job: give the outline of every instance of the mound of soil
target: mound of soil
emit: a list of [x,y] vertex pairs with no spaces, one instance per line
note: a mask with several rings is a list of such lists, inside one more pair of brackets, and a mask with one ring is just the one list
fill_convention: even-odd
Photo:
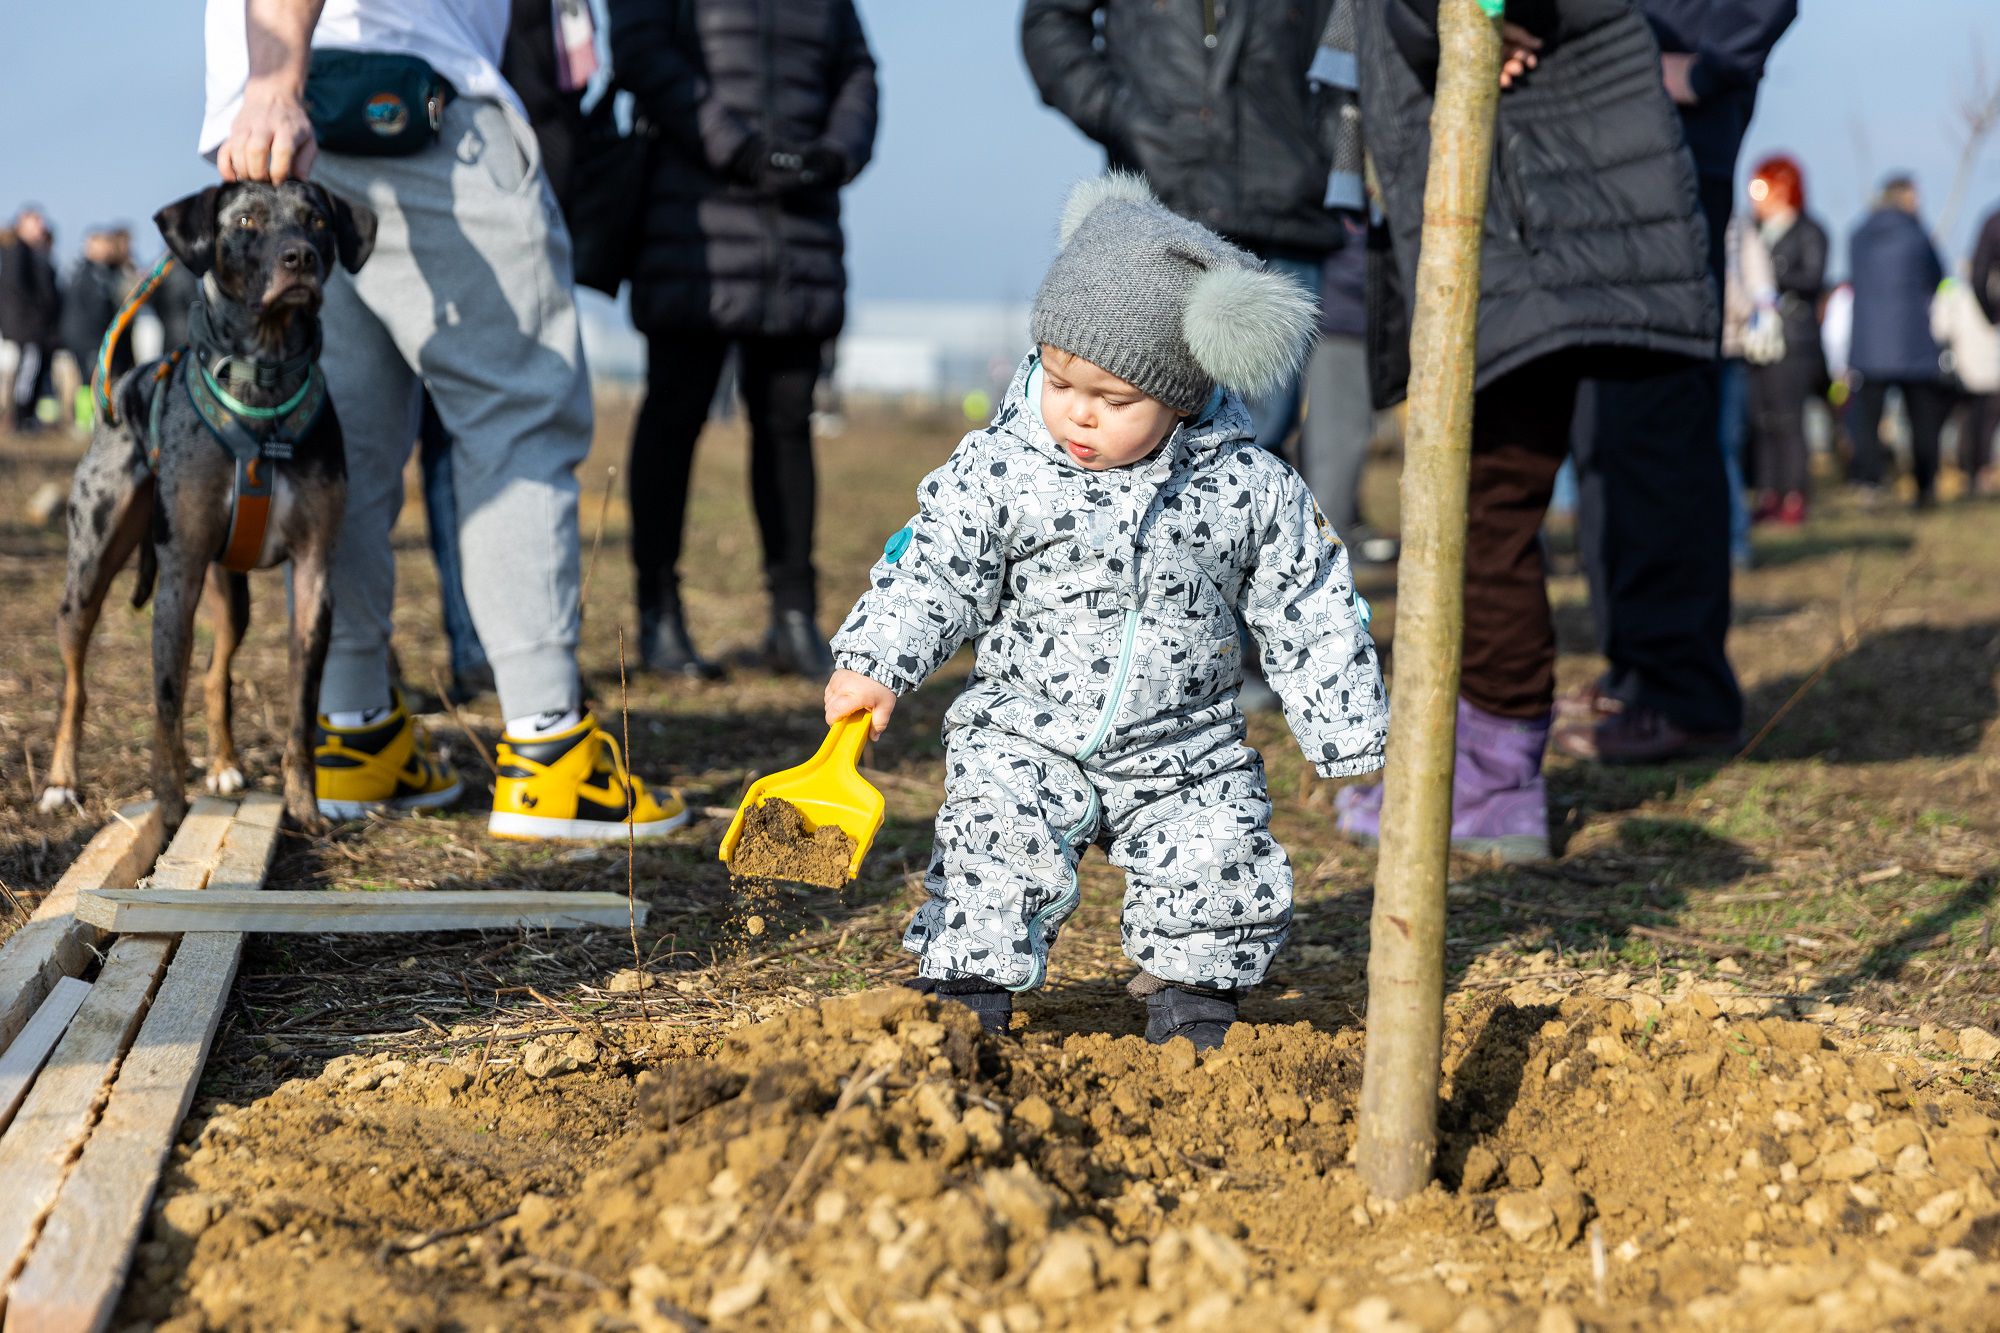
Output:
[[799,883],[837,889],[848,882],[855,843],[839,826],[828,824],[812,830],[798,807],[780,798],[766,798],[747,813],[729,867],[732,875],[745,879]]
[[[1459,1008],[1450,1019],[1440,1182],[1399,1207],[1370,1200],[1350,1162],[1362,1036],[1298,1026],[1239,1026],[1219,1051],[1092,1034],[993,1040],[963,1008],[893,987],[830,1001],[731,1032],[706,1056],[660,1062],[636,1079],[636,1124],[580,1182],[571,1170],[502,1168],[511,1147],[437,1136],[363,1133],[340,1081],[305,1083],[212,1125],[182,1170],[213,1216],[179,1282],[144,1312],[179,1315],[183,1327],[299,1327],[315,1290],[335,1322],[551,1323],[593,1333],[701,1328],[1034,1330],[1064,1328],[1572,1329],[1587,1324],[1757,1329],[1987,1326],[2000,1286],[1999,1122],[1962,1093],[1919,1094],[1899,1060],[1835,1048],[1817,1025],[1722,1016],[1709,996],[1569,998],[1524,985]],[[540,1096],[533,1124],[553,1122],[558,1104],[609,1105],[602,1072],[530,1084],[511,1073],[481,1095],[476,1114],[514,1124]],[[445,1190],[463,1191],[446,1214],[463,1226],[512,1203],[512,1216],[403,1254],[383,1251],[384,1215]],[[404,1085],[427,1103],[447,1070]],[[278,1126],[311,1139],[276,1149]]]

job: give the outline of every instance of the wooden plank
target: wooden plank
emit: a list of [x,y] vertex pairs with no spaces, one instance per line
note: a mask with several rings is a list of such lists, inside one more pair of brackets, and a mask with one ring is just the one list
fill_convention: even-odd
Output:
[[0,1051],[15,1038],[60,977],[80,974],[102,942],[102,932],[73,918],[74,901],[82,890],[97,888],[122,888],[135,885],[159,853],[162,840],[162,818],[156,803],[148,801],[125,806],[94,836],[40,904],[30,920],[0,945]]
[[[88,892],[79,904],[79,916],[111,931],[123,934],[228,930],[257,933],[375,933],[524,928],[626,927],[632,908],[624,894],[501,890],[353,892],[325,891],[255,891],[215,888],[198,895],[181,895],[149,888]],[[648,908],[643,902],[635,906],[638,923],[644,924]]]
[[215,796],[201,796],[194,802],[171,843],[160,857],[147,883],[151,888],[159,890],[198,890],[204,887],[215,867],[221,845],[236,817],[238,803]]
[[[7,1332],[103,1329],[113,1315],[162,1169],[195,1094],[239,964],[244,936],[236,931],[189,934],[181,942],[112,1088],[101,1118],[66,1181],[29,1260],[7,1297]],[[204,893],[250,892],[264,879],[279,842],[283,805],[275,795],[247,795],[224,841]]]
[[37,1074],[91,988],[89,984],[71,977],[61,977],[56,983],[35,1013],[0,1057],[0,1131],[4,1131],[25,1098]]
[[[174,943],[170,936],[128,936],[113,943],[97,979],[0,1142],[0,1225],[0,1283],[8,1283],[23,1264],[80,1146],[93,1128],[103,1093],[136,1029]],[[169,884],[205,885],[228,830],[233,804],[203,797],[193,808],[160,862]]]
[[172,942],[164,937],[131,937],[115,942],[97,980],[5,1134],[0,1136],[0,1177],[8,1186],[0,1195],[0,1277],[10,1277],[24,1261],[79,1146],[90,1133],[103,1088],[112,1079],[121,1056],[137,1027]]

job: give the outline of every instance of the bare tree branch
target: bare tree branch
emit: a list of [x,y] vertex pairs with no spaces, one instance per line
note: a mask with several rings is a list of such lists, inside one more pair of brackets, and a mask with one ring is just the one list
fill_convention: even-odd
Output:
[[1954,105],[1955,131],[1962,141],[1951,187],[1944,208],[1938,216],[1937,235],[1948,243],[1954,232],[1981,153],[2000,125],[2000,80],[1990,72],[1977,32],[1971,35],[1971,69],[1965,90]]

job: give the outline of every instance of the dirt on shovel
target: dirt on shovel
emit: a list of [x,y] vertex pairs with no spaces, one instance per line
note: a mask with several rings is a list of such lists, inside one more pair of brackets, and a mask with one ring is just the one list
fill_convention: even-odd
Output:
[[799,808],[780,798],[768,798],[747,813],[735,852],[729,863],[730,873],[738,879],[788,882],[838,889],[847,883],[855,845],[852,839],[836,825],[829,824],[810,830]]

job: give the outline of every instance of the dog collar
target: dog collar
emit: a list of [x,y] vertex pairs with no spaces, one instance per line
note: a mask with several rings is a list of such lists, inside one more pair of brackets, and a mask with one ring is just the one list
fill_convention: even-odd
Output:
[[322,334],[316,323],[309,345],[297,355],[272,361],[238,355],[228,352],[212,328],[206,299],[195,301],[190,310],[189,337],[192,348],[204,370],[220,387],[235,392],[283,390],[305,378],[317,364],[322,348]]
[[[287,460],[316,422],[326,403],[324,376],[317,363],[322,341],[317,328],[307,349],[299,355],[271,362],[224,352],[214,336],[205,303],[197,301],[190,311],[191,366],[183,378],[191,404],[217,442],[241,464],[256,459]],[[237,395],[252,388],[268,392],[286,392],[285,398],[275,407],[259,407],[243,402]]]

